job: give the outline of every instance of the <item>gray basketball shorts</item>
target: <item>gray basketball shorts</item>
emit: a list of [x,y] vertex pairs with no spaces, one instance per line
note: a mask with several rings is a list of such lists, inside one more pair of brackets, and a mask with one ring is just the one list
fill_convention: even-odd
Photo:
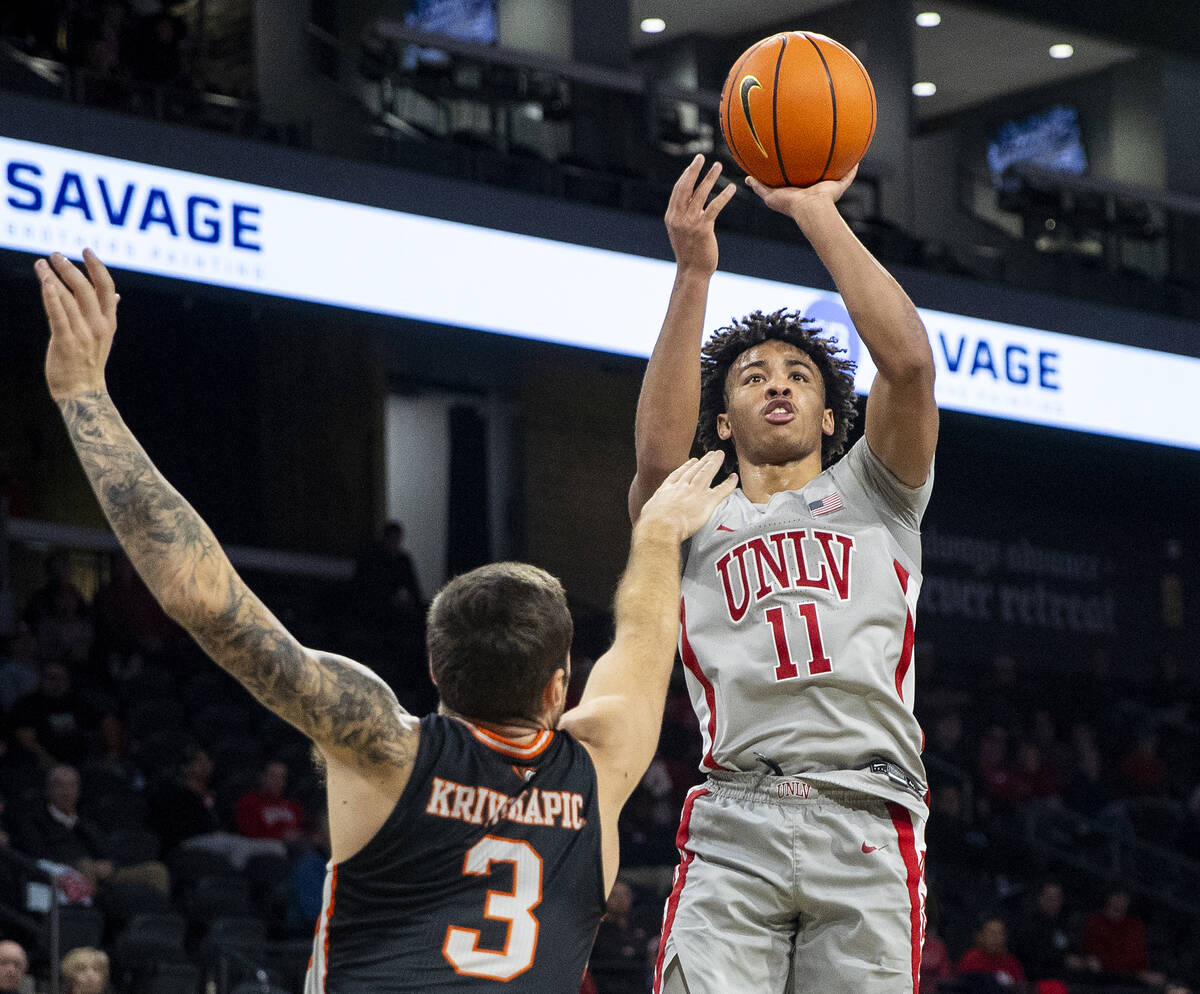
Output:
[[666,907],[654,978],[654,994],[827,994],[851,990],[860,994],[916,994],[924,929],[924,818],[901,805],[856,791],[822,786],[794,777],[717,773],[687,794],[677,838],[680,860]]

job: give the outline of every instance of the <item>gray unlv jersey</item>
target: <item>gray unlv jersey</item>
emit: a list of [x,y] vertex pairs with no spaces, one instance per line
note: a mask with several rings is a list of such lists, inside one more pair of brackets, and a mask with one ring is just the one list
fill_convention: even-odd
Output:
[[753,505],[739,488],[722,502],[687,547],[682,582],[680,652],[702,736],[701,769],[770,772],[756,753],[774,762],[788,776],[860,790],[926,814],[922,732],[913,714],[915,675],[913,667],[914,614],[921,581],[920,521],[931,494],[933,471],[919,489],[903,485],[870,450],[864,438],[801,490],[776,493],[766,505]]

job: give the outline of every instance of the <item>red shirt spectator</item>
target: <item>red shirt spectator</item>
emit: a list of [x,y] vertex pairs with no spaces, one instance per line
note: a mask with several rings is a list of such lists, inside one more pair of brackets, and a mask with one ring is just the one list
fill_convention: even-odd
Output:
[[921,958],[919,988],[920,994],[935,994],[941,982],[952,979],[954,974],[954,966],[947,948],[935,930],[931,926],[926,935]]
[[983,923],[976,935],[975,945],[964,954],[957,966],[957,974],[985,973],[990,974],[1003,986],[1025,983],[1025,973],[1020,963],[1007,950],[1006,926],[1000,918],[991,918]]
[[1128,914],[1130,898],[1126,891],[1115,890],[1107,893],[1101,910],[1088,916],[1084,925],[1084,945],[1085,953],[1095,956],[1105,971],[1122,974],[1136,974],[1148,968],[1147,948],[1145,927],[1139,919]]
[[303,808],[296,802],[284,796],[288,775],[287,765],[279,761],[268,761],[260,774],[258,789],[243,796],[238,802],[236,810],[236,821],[239,834],[249,838],[291,841],[298,837],[305,824],[305,814]]

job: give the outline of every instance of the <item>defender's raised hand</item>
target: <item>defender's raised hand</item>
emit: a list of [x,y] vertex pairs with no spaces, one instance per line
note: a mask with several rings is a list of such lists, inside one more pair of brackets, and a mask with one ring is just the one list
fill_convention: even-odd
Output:
[[716,218],[736,192],[736,187],[731,183],[709,201],[710,196],[722,169],[721,162],[715,162],[700,180],[705,157],[698,154],[680,176],[673,189],[664,220],[666,224],[671,245],[679,268],[693,268],[711,274],[717,269],[718,249],[714,228]]
[[41,295],[51,334],[45,365],[46,378],[53,399],[58,402],[91,392],[105,390],[104,369],[115,331],[118,297],[111,275],[93,251],[85,249],[83,255],[87,276],[60,253],[51,254],[49,261],[40,258],[35,264],[35,272],[41,283]]
[[638,523],[668,523],[678,529],[680,542],[691,537],[709,517],[720,502],[736,488],[737,474],[733,474],[713,488],[711,482],[723,464],[725,454],[720,450],[712,450],[699,459],[690,459],[671,473],[642,507]]

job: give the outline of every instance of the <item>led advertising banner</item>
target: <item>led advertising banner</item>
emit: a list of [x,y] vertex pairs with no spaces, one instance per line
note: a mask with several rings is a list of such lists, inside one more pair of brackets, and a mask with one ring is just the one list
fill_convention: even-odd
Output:
[[[0,248],[42,254],[58,249],[75,257],[89,245],[114,268],[634,356],[648,357],[666,306],[675,268],[669,262],[398,212],[0,137]],[[1123,346],[923,308],[938,371],[937,400],[946,409],[1200,450],[1200,359]],[[711,286],[706,327],[712,329],[750,311],[786,308],[802,311],[828,328],[859,363],[857,389],[866,392],[875,371],[837,294],[719,271]]]

